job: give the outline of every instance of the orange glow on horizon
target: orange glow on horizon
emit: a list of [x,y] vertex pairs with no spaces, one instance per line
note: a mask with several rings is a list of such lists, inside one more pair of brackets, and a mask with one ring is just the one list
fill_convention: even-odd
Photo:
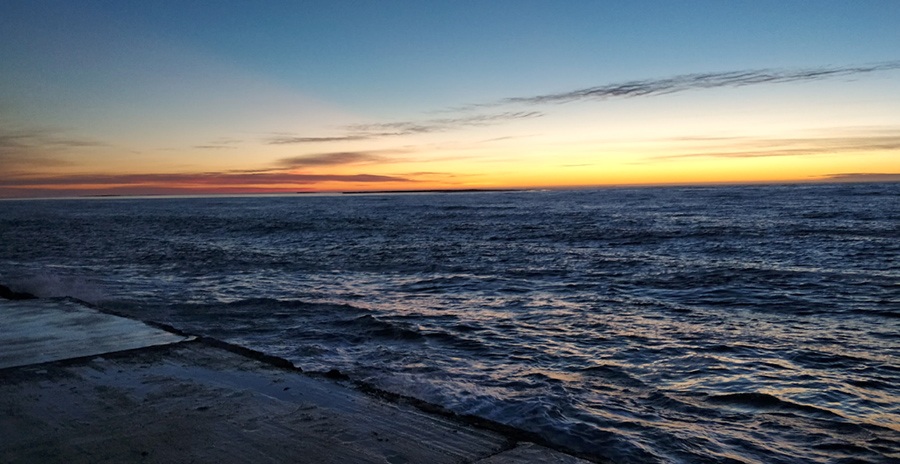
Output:
[[[283,147],[276,147],[274,154],[254,156],[256,166],[239,163],[246,158],[237,153],[218,163],[227,169],[179,171],[174,164],[141,164],[109,163],[52,166],[42,172],[13,173],[0,181],[0,197],[105,195],[220,194],[476,189],[584,188],[625,185],[713,184],[805,182],[825,180],[836,174],[865,172],[891,174],[900,174],[900,158],[893,149],[861,150],[794,149],[789,143],[777,139],[758,141],[741,139],[732,145],[705,142],[708,146],[677,140],[667,144],[659,141],[592,145],[588,142],[568,144],[515,140],[483,146],[387,151],[351,151],[305,156],[285,157]],[[285,158],[298,167],[286,166]]]

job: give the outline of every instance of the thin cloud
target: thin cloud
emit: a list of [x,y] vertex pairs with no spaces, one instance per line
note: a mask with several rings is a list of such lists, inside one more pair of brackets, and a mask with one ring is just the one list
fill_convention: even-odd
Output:
[[0,128],[0,161],[5,169],[41,167],[70,165],[73,163],[58,158],[54,153],[63,152],[67,149],[106,146],[101,142],[86,138],[63,137],[56,131],[34,129],[30,130],[13,130],[5,128]]
[[55,157],[42,154],[34,154],[30,152],[25,153],[21,152],[6,152],[0,149],[0,165],[2,165],[5,174],[9,175],[11,170],[16,169],[33,169],[36,167],[51,167],[72,166],[72,162]]
[[[87,197],[106,196],[132,196],[179,195],[203,193],[201,190],[185,187],[180,188],[137,186],[126,185],[122,186],[103,187],[86,189],[80,188],[66,188],[34,187],[30,188],[0,187],[0,199],[31,198]],[[272,190],[263,189],[244,188],[240,189],[234,189],[234,193],[251,193],[255,192],[268,193]],[[232,189],[225,188],[223,189],[216,189],[216,193],[229,193]]]
[[840,182],[900,182],[900,173],[841,173],[837,174],[831,174],[819,177],[820,179],[824,180]]
[[651,158],[657,160],[705,157],[714,158],[750,158],[821,155],[830,154],[856,152],[889,151],[900,150],[900,129],[879,134],[873,133],[850,133],[844,136],[836,137],[821,137],[770,139],[730,138],[726,137],[708,139],[723,142],[719,147],[701,148],[689,153],[659,156]]
[[277,145],[294,144],[317,143],[340,142],[355,141],[371,139],[375,135],[365,134],[359,134],[355,135],[334,136],[326,137],[301,137],[281,135],[272,137],[266,141],[268,144]]
[[412,176],[416,177],[421,176],[429,176],[452,177],[457,177],[459,174],[448,172],[424,171],[420,171],[416,172],[412,172],[404,175]]
[[437,132],[441,132],[462,127],[478,127],[491,125],[507,121],[542,117],[544,113],[537,111],[519,111],[517,112],[507,112],[491,114],[482,114],[453,118],[439,118],[420,121],[410,121],[351,125],[346,127],[350,130],[355,131],[368,132],[372,131],[381,134],[404,135]]
[[214,186],[251,185],[305,184],[331,181],[340,182],[372,183],[385,182],[415,182],[414,180],[395,176],[364,174],[343,175],[327,174],[260,173],[238,173],[210,172],[208,173],[130,174],[51,176],[23,178],[0,178],[0,187],[61,186],[88,185],[148,185],[152,186],[181,185],[185,184],[209,187]]
[[[513,105],[561,104],[578,101],[605,100],[616,98],[649,97],[702,89],[733,88],[757,85],[817,81],[900,69],[900,60],[867,65],[826,67],[794,69],[766,69],[687,74],[665,78],[636,80],[602,85],[563,92],[529,96],[504,98],[493,102],[479,103],[444,109],[439,112],[465,112],[486,108]],[[362,141],[382,138],[444,132],[462,128],[486,126],[517,120],[543,117],[546,113],[539,111],[507,111],[498,113],[465,115],[457,117],[375,123],[352,124],[343,127],[345,134],[326,136],[275,135],[267,140],[267,144],[278,145]],[[784,150],[779,154],[773,151],[721,152],[720,157],[791,156],[804,153],[803,149]]]
[[242,142],[239,140],[227,138],[221,138],[205,144],[192,146],[193,148],[200,149],[233,149]]
[[0,129],[0,152],[7,153],[28,150],[45,149],[68,148],[91,147],[104,146],[105,144],[95,140],[84,138],[62,137],[57,131],[43,130],[18,130]]
[[365,164],[383,161],[385,154],[397,153],[399,150],[385,150],[383,151],[364,151],[352,152],[354,151],[340,152],[322,153],[298,156],[280,159],[277,164],[283,167],[292,168],[299,168],[343,165],[358,164]]
[[[401,163],[410,161],[410,155],[421,152],[431,152],[440,148],[432,145],[424,146],[408,146],[397,148],[378,150],[346,151],[309,154],[279,159],[273,164],[271,169],[256,171],[233,171],[237,173],[248,172],[283,172],[287,170],[340,166],[363,165],[369,165],[376,164],[381,165]],[[455,160],[469,158],[456,154],[451,156],[432,155],[426,160],[430,161]]]
[[278,135],[268,139],[266,143],[276,145],[337,142],[358,141],[380,138],[443,132],[461,128],[489,126],[509,121],[542,117],[544,113],[537,111],[520,111],[472,115],[455,118],[438,118],[419,121],[403,121],[380,123],[353,124],[342,127],[348,134],[336,136],[305,137],[286,135]]
[[531,137],[534,135],[519,135],[515,136],[503,136],[480,140],[479,143],[489,143],[503,141]]
[[900,69],[900,61],[887,62],[861,66],[826,67],[799,69],[767,69],[688,74],[658,79],[646,79],[607,84],[563,92],[531,96],[505,98],[494,102],[469,105],[452,109],[456,111],[519,104],[535,105],[542,104],[559,104],[577,101],[643,97],[663,95],[699,89],[728,88],[767,84],[776,84],[809,81],[816,81],[875,72],[888,71]]

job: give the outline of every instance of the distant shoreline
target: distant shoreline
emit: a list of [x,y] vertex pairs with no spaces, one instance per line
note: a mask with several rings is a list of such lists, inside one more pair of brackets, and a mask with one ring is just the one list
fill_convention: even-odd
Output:
[[426,189],[422,190],[384,190],[362,191],[348,191],[340,192],[344,195],[380,194],[408,194],[431,193],[475,193],[486,192],[490,193],[497,192],[514,192],[525,191],[522,189]]
[[408,190],[371,190],[349,191],[277,191],[197,192],[121,193],[83,193],[65,192],[69,195],[54,192],[47,196],[0,196],[0,202],[8,201],[104,199],[202,198],[233,197],[280,197],[298,195],[323,196],[358,195],[373,194],[484,193],[554,191],[581,191],[586,190],[660,188],[692,188],[747,187],[832,186],[854,184],[891,184],[900,183],[900,173],[894,178],[871,180],[826,180],[770,182],[719,182],[697,183],[649,184],[618,184],[586,186],[560,186],[500,189],[430,189]]

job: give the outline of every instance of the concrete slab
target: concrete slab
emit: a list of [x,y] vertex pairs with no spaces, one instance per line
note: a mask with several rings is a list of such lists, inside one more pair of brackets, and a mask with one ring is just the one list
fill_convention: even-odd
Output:
[[184,341],[184,337],[151,327],[141,322],[104,313],[70,300],[56,300],[39,299],[35,300],[12,301],[0,300],[0,369],[145,347]]
[[109,315],[70,300],[32,300],[0,303],[0,463],[108,463],[131,462],[161,463],[180,462],[215,463],[437,463],[516,464],[530,462],[582,464],[586,461],[529,443],[516,445],[514,438],[420,410],[408,400],[386,402],[346,385],[304,375],[288,362],[212,340],[179,336],[130,319]]
[[531,443],[521,443],[511,450],[505,451],[478,461],[476,464],[530,464],[534,463],[559,464],[590,464],[590,462],[553,450]]
[[78,361],[0,370],[0,462],[85,463],[141,462],[244,462],[377,463],[450,463],[473,462],[512,446],[504,436],[424,413],[411,406],[383,402],[350,388],[276,367],[196,341]]

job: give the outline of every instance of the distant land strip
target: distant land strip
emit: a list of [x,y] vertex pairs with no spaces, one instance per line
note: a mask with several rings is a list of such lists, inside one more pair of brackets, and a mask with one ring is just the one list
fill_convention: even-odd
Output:
[[377,190],[371,191],[367,190],[363,191],[345,191],[340,193],[347,195],[372,194],[407,194],[430,193],[466,193],[489,192],[511,192],[524,191],[521,189],[427,189],[423,190]]

